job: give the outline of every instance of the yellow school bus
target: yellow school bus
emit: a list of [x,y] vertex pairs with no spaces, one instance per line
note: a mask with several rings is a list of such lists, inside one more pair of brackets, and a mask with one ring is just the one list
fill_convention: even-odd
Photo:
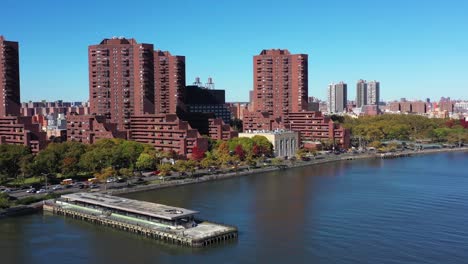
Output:
[[61,185],[69,185],[73,184],[73,180],[71,179],[65,179],[61,181]]
[[96,178],[90,178],[89,180],[88,178],[88,183],[91,184],[95,184],[99,182],[100,181]]

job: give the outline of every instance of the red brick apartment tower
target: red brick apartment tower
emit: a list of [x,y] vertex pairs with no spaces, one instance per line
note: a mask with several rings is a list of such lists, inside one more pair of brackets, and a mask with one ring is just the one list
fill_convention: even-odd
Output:
[[281,116],[286,116],[290,112],[299,112],[307,109],[308,105],[308,55],[304,54],[290,54],[289,50],[274,49],[270,50],[264,50],[258,55],[253,57],[254,72],[253,111],[267,112],[276,117]]
[[19,47],[18,42],[6,41],[3,36],[0,35],[0,116],[20,116],[20,88],[19,65]]
[[134,39],[118,38],[114,37],[111,39],[104,39],[99,45],[92,45],[88,47],[89,69],[90,103],[91,113],[105,116],[111,122],[117,124],[119,130],[128,129],[128,124],[132,115],[137,115],[150,114],[154,113],[154,77],[153,44],[140,44]]
[[154,51],[154,79],[155,89],[154,94],[155,112],[156,114],[163,113],[169,114],[170,113],[176,113],[177,106],[182,105],[184,91],[186,83],[185,68],[185,56],[173,56],[167,51]]

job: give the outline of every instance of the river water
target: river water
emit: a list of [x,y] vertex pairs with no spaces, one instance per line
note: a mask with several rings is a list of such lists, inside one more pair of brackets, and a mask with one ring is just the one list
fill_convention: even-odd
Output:
[[234,225],[239,228],[239,240],[230,243],[202,249],[181,248],[120,231],[80,221],[42,213],[21,217],[0,220],[0,263],[214,263],[449,263],[468,263],[468,153],[444,153],[388,160],[348,161],[307,167],[140,193],[126,195],[126,197],[156,202],[198,210],[201,218]]

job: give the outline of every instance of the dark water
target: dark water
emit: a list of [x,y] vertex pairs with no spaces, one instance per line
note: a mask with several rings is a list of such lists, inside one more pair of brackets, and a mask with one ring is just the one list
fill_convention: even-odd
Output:
[[238,226],[240,233],[238,241],[224,245],[202,249],[189,249],[172,246],[124,232],[98,226],[88,223],[56,216],[39,214],[18,218],[0,220],[0,263],[286,263],[468,263],[468,153],[449,153],[390,160],[373,160],[336,163],[252,176],[129,195],[127,197],[157,202],[199,210],[202,218]]

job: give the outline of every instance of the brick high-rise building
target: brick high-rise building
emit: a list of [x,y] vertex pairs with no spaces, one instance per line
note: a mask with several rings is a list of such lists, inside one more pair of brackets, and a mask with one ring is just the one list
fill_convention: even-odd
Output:
[[308,104],[308,55],[304,54],[290,54],[289,50],[274,49],[270,50],[264,50],[258,55],[253,57],[254,72],[253,111],[260,112],[267,112],[275,116],[284,116],[291,112],[298,112],[307,110]]
[[117,38],[115,37],[111,39],[104,39],[99,45],[92,45],[88,47],[89,71],[90,107],[93,114],[103,115],[113,123],[117,124],[119,129],[126,129],[131,116],[136,115],[150,114],[154,113],[154,77],[153,44],[139,44],[135,39]]
[[343,82],[341,82],[337,84],[333,84],[333,83],[328,86],[328,112],[331,113],[340,113],[344,112],[347,106],[347,84]]
[[173,56],[169,51],[158,51],[154,51],[154,80],[155,90],[154,94],[155,112],[156,114],[163,113],[176,113],[177,107],[182,105],[186,79],[185,70],[185,56]]
[[356,107],[360,108],[365,105],[367,105],[367,83],[366,81],[361,79],[361,80],[358,81],[356,87]]
[[19,65],[19,47],[18,42],[8,41],[2,36],[0,36],[0,117],[5,116],[19,116],[21,104],[20,101],[20,88]]

